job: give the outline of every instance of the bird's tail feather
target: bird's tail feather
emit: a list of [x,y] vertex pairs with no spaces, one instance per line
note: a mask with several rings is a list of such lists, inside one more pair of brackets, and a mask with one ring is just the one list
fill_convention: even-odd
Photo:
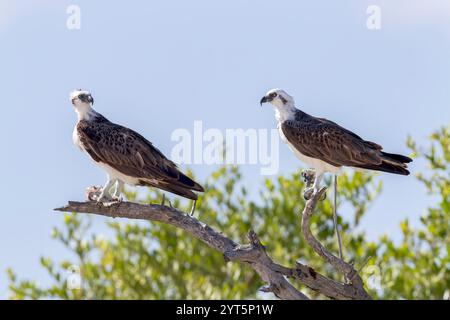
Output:
[[381,164],[377,165],[365,165],[357,166],[360,168],[378,171],[381,171],[396,174],[405,175],[409,175],[410,173],[407,169],[405,164],[399,162],[396,164],[390,161],[389,162],[383,161]]
[[407,163],[412,162],[412,159],[408,157],[402,155],[383,152],[381,152],[381,160],[382,160],[381,164],[369,164],[357,166],[361,168],[373,170],[386,172],[396,174],[405,175],[409,175],[410,173],[407,167]]
[[178,182],[179,182],[184,186],[192,190],[200,192],[204,192],[204,188],[199,184],[184,174],[180,172]]
[[190,190],[179,186],[173,185],[158,185],[158,188],[160,188],[164,190],[183,197],[189,199],[193,200],[197,200],[198,198],[197,194]]
[[397,161],[401,163],[408,163],[412,162],[412,159],[408,157],[402,155],[389,153],[383,152],[381,152],[382,156]]
[[197,200],[198,198],[197,194],[186,187],[176,183],[170,182],[158,181],[157,183],[145,180],[140,180],[138,185],[153,187],[184,197],[193,200]]

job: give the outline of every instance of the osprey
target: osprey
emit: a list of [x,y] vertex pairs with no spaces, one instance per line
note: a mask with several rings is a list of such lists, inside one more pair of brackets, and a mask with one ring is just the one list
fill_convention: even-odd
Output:
[[[132,130],[111,122],[92,108],[94,101],[91,94],[87,91],[78,90],[71,93],[70,98],[78,117],[78,121],[73,132],[73,139],[76,146],[88,153],[95,163],[107,172],[108,179],[97,201],[106,204],[121,200],[120,196],[123,191],[124,183],[134,186],[145,186],[154,187],[197,201],[197,194],[193,191],[204,192],[203,187],[179,171],[175,163],[168,159],[144,137]],[[114,192],[110,191],[115,186]]]
[[310,198],[313,192],[317,191],[324,172],[338,173],[343,166],[373,170],[403,175],[409,174],[406,164],[413,160],[402,155],[383,152],[381,146],[373,142],[367,141],[350,131],[329,120],[312,116],[296,108],[294,98],[281,89],[272,89],[261,99],[260,104],[270,102],[275,108],[275,115],[280,136],[299,159],[315,170],[315,178],[313,187],[305,191],[305,198]]

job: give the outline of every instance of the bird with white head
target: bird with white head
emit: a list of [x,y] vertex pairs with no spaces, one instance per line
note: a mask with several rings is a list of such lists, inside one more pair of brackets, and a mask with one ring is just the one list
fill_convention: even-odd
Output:
[[299,159],[315,170],[315,180],[312,188],[305,191],[305,197],[310,198],[313,192],[317,192],[323,174],[327,172],[338,173],[342,167],[349,167],[380,171],[403,175],[408,175],[407,164],[413,160],[402,155],[383,152],[381,146],[373,142],[364,140],[354,133],[329,120],[312,116],[296,108],[294,99],[282,89],[272,89],[267,92],[260,101],[260,104],[269,103],[275,107],[275,115],[278,125],[279,132],[282,139]]
[[[336,208],[337,198],[337,174],[342,167],[350,167],[381,171],[403,175],[408,175],[407,163],[412,162],[410,158],[402,155],[383,152],[381,146],[373,142],[364,140],[354,133],[329,120],[312,116],[296,108],[294,100],[291,96],[281,89],[272,89],[260,100],[260,104],[271,103],[275,108],[275,116],[277,120],[279,133],[282,139],[300,160],[309,165],[314,171],[315,178],[312,186],[304,191],[304,197],[308,200],[317,192],[324,173],[330,172],[335,174],[334,185],[334,222],[339,248],[339,255],[343,259],[342,243],[337,222],[338,221]],[[311,175],[305,174],[305,180],[309,180]]]
[[[169,160],[149,141],[135,131],[111,122],[92,108],[94,100],[90,92],[81,90],[76,90],[69,96],[78,118],[73,134],[74,143],[83,151],[87,153],[94,161],[98,165],[107,172],[108,179],[97,201],[101,203],[113,203],[121,200],[124,184],[136,186],[148,186],[157,188],[194,200],[193,212],[197,198],[196,192],[203,192],[204,190],[202,186],[178,170],[176,164]],[[115,191],[111,194],[111,189],[115,186]]]

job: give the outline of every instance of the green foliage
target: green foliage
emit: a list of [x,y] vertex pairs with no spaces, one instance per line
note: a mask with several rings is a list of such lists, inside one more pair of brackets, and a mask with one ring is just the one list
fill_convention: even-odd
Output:
[[430,147],[424,150],[419,148],[410,138],[407,143],[415,156],[426,159],[430,170],[427,175],[420,173],[416,175],[436,202],[433,206],[429,207],[427,213],[420,218],[421,227],[417,229],[412,228],[408,220],[402,221],[400,225],[402,238],[397,244],[386,236],[382,237],[377,250],[378,254],[377,263],[381,266],[383,298],[392,299],[437,299],[450,298],[450,128],[443,128],[430,136],[431,143]]
[[[97,234],[90,225],[90,217],[82,214],[66,214],[64,218],[64,229],[55,229],[52,236],[74,254],[74,260],[54,262],[49,258],[41,258],[41,264],[52,278],[52,286],[42,288],[32,281],[19,280],[13,271],[9,270],[11,299],[23,299],[56,298],[61,299],[228,299],[257,298],[258,289],[264,284],[252,269],[237,263],[225,263],[221,255],[179,229],[159,223],[105,220],[112,235],[108,237]],[[449,179],[450,140],[448,130],[444,129],[432,136],[432,147],[427,151],[420,151],[410,139],[409,144],[416,156],[427,159],[431,167],[429,176],[419,175],[418,179],[423,182],[438,201],[421,220],[422,226],[417,230],[412,228],[407,220],[401,222],[402,240],[396,242],[384,235],[378,242],[367,242],[364,232],[355,230],[364,214],[381,189],[381,185],[373,174],[361,173],[345,174],[339,178],[339,206],[345,205],[346,216],[352,217],[349,221],[341,218],[342,235],[347,259],[355,262],[357,268],[368,262],[361,272],[373,295],[380,298],[442,298],[450,286],[449,262],[449,196],[450,192]],[[265,180],[257,199],[249,200],[247,187],[237,167],[223,167],[211,175],[205,185],[206,192],[197,203],[196,217],[240,243],[245,243],[248,230],[254,228],[275,261],[291,267],[297,259],[306,263],[332,278],[339,276],[306,246],[300,231],[300,215],[304,205],[302,194],[304,186],[299,173]],[[328,199],[320,203],[317,212],[313,217],[313,232],[330,251],[338,252],[332,221],[331,189]],[[80,267],[83,282],[82,289],[69,289],[67,285],[67,270],[72,264]],[[144,203],[161,201],[160,192],[149,191]],[[375,274],[381,278],[381,289],[370,285]],[[188,203],[177,201],[173,205],[188,211]],[[298,287],[312,297],[323,298],[303,287]],[[127,193],[129,201],[137,201],[136,193]]]

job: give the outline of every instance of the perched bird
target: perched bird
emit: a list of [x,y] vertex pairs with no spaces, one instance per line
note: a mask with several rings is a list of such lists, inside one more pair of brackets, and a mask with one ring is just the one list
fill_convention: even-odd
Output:
[[73,140],[76,146],[89,155],[97,165],[106,171],[108,178],[97,201],[103,203],[112,203],[116,201],[121,201],[121,195],[125,183],[134,186],[146,186],[158,188],[195,201],[197,200],[197,192],[204,192],[203,187],[179,171],[175,163],[168,159],[150,142],[133,130],[111,122],[92,108],[94,100],[91,94],[87,91],[78,90],[71,93],[70,98],[76,112],[78,120],[73,132]]
[[313,186],[305,191],[305,198],[309,199],[313,193],[318,191],[320,182],[325,172],[338,173],[342,167],[349,167],[373,170],[403,175],[408,175],[407,163],[413,161],[408,157],[397,154],[383,152],[381,146],[373,142],[367,141],[350,131],[329,120],[312,116],[296,108],[294,98],[281,89],[272,89],[260,100],[260,104],[271,103],[275,108],[275,115],[280,136],[299,159],[315,170],[315,178]]

